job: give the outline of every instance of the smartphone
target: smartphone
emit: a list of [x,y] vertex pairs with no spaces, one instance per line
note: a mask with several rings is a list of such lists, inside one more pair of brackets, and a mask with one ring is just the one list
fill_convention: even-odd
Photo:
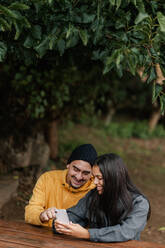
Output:
[[69,218],[67,213],[65,209],[57,209],[55,210],[56,216],[56,220],[58,220],[62,223],[67,224],[69,224]]

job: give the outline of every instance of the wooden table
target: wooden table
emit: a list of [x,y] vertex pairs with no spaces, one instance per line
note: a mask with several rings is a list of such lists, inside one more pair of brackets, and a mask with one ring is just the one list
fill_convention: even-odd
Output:
[[64,235],[54,235],[51,229],[49,228],[33,226],[22,222],[12,222],[0,220],[0,247],[7,248],[44,248],[42,247],[51,248],[95,248],[100,248],[98,247],[105,248],[165,248],[165,245],[161,245],[154,243],[138,241],[131,241],[119,243],[95,243],[88,241],[78,239]]

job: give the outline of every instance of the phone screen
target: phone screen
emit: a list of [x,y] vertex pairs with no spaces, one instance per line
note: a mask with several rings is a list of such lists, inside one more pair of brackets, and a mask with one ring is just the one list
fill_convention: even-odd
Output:
[[69,220],[68,215],[65,209],[56,209],[55,213],[56,211],[56,219],[60,221],[60,222],[65,224],[69,224]]

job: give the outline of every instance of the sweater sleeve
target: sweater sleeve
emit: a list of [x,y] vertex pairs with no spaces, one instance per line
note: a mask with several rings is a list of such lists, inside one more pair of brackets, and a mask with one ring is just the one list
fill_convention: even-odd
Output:
[[41,175],[36,184],[33,190],[33,193],[28,205],[25,208],[25,222],[36,225],[40,225],[47,226],[46,222],[44,223],[41,222],[39,217],[42,211],[43,212],[45,209],[45,182],[44,184],[45,178],[45,174]]
[[90,234],[90,240],[96,242],[119,242],[137,239],[141,238],[140,237],[140,233],[144,228],[146,224],[147,220],[147,216],[149,209],[149,204],[147,200],[142,196],[139,196],[134,199],[133,204],[133,209],[130,213],[126,218],[126,219],[121,222],[121,224],[117,224],[117,225],[100,228],[92,228],[88,229],[88,230]]
[[[67,213],[69,218],[69,221],[72,221],[73,223],[77,223],[84,227],[86,227],[87,223],[88,223],[87,214],[87,209],[86,205],[89,199],[88,196],[89,196],[91,191],[89,192],[88,192],[86,196],[79,200],[79,201],[76,205],[72,207],[67,209]],[[56,221],[54,219],[52,225],[53,233],[58,234],[58,233],[55,228],[54,222]]]

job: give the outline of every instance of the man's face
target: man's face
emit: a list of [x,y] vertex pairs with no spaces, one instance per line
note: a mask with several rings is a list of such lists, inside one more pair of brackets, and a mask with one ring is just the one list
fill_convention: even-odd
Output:
[[81,160],[77,160],[73,161],[69,164],[67,166],[68,169],[67,178],[66,180],[68,184],[74,188],[78,188],[85,184],[90,178],[91,176],[91,166],[88,162]]

